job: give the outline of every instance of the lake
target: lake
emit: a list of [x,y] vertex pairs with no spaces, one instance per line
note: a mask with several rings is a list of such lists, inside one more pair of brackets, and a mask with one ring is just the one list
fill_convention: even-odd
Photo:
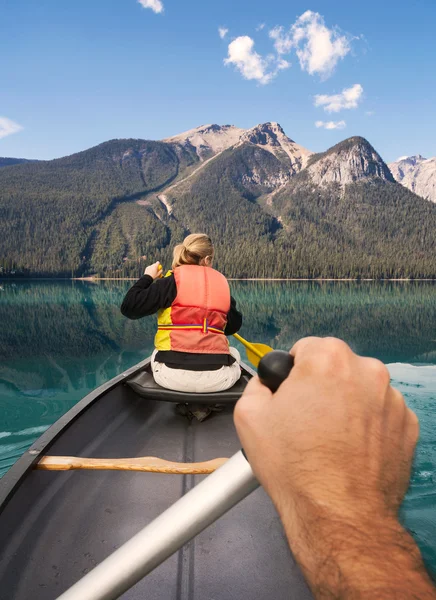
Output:
[[[244,324],[241,333],[248,340],[266,343],[276,348],[289,349],[297,339],[309,335],[332,335],[345,339],[357,353],[376,357],[388,364],[394,384],[404,395],[408,404],[417,414],[421,423],[421,436],[416,455],[411,486],[402,509],[402,520],[417,540],[428,566],[436,577],[436,285],[430,282],[275,282],[233,281],[231,285],[232,293],[244,315]],[[154,317],[130,322],[120,314],[119,307],[130,282],[72,282],[58,281],[22,282],[2,281],[0,285],[0,476],[8,469],[42,432],[91,390],[137,363],[151,353],[155,328]],[[235,342],[244,355],[243,348]]]

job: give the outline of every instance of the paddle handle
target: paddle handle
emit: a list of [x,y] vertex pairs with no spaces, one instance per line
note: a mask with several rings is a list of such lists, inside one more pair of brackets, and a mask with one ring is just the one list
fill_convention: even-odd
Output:
[[243,345],[261,359],[264,356],[256,347],[236,333],[232,335],[234,336],[233,337],[243,344]]
[[240,450],[221,467],[206,478],[153,521],[59,597],[58,600],[113,600],[117,598],[216,520],[253,491],[259,486],[250,466]]
[[261,383],[270,389],[274,393],[289,375],[294,363],[293,357],[287,352],[280,350],[274,350],[263,357],[259,363],[258,368],[258,375]]

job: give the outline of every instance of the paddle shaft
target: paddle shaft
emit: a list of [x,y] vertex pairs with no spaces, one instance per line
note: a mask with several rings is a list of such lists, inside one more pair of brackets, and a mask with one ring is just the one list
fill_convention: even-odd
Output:
[[264,356],[255,346],[240,336],[240,335],[236,333],[232,335],[248,349],[261,359]]
[[93,470],[112,470],[135,471],[171,474],[208,474],[213,472],[227,461],[227,458],[217,458],[209,461],[193,463],[186,463],[174,462],[154,457],[122,458],[117,459],[113,458],[106,459],[96,458],[88,458],[69,456],[44,456],[34,467],[39,470],[74,470],[78,469]]
[[248,462],[240,450],[222,466],[186,494],[157,518],[112,554],[57,599],[60,600],[113,600],[117,598],[154,569],[207,527],[256,489],[259,485]]

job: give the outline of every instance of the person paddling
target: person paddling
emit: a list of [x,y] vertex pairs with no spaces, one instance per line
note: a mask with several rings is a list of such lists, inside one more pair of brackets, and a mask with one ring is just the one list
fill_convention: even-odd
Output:
[[202,233],[195,233],[186,237],[183,243],[174,247],[172,269],[162,278],[162,268],[158,262],[148,266],[143,275],[126,294],[121,307],[122,314],[132,320],[158,313],[158,329],[155,339],[155,350],[152,355],[151,364],[154,379],[160,386],[176,391],[196,393],[216,392],[231,388],[241,376],[240,355],[237,349],[230,347],[226,336],[236,333],[242,325],[242,316],[236,307],[236,301],[231,297],[228,283],[224,275],[212,268],[214,248],[209,236]]

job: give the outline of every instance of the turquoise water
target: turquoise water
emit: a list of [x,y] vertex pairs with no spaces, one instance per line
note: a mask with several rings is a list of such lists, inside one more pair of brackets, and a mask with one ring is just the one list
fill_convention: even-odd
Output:
[[[308,335],[334,335],[347,341],[356,352],[377,357],[388,364],[395,386],[401,390],[411,408],[418,414],[421,424],[421,436],[417,451],[411,486],[403,506],[402,518],[417,540],[429,568],[436,575],[436,287],[433,283],[316,282],[231,282],[232,291],[244,316],[242,335],[249,340],[263,342],[277,348],[288,349],[299,338]],[[131,322],[121,316],[119,306],[129,283],[49,282],[5,282],[0,282],[0,475],[4,473],[42,432],[91,390],[148,356],[153,348],[154,318]]]

